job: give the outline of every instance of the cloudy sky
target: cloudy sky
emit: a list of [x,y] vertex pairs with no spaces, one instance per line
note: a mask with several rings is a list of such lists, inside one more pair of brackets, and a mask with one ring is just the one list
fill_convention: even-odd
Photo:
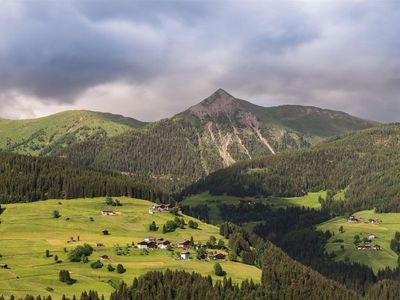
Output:
[[119,113],[142,120],[153,120],[170,116],[201,100],[220,87],[234,95],[261,105],[296,104],[311,105],[341,110],[360,116],[387,122],[400,120],[400,0],[372,0],[368,1],[352,0],[277,1],[159,0],[134,1],[84,0],[0,0],[0,117],[13,118],[36,117],[68,109],[87,109]]

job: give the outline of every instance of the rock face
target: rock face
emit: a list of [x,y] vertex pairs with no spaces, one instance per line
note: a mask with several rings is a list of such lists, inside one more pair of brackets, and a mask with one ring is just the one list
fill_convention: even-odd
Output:
[[275,150],[269,141],[269,137],[263,135],[262,130],[262,126],[254,113],[248,108],[253,105],[246,101],[236,98],[223,89],[219,89],[210,96],[199,103],[189,108],[185,113],[190,114],[198,118],[201,125],[199,128],[199,143],[202,147],[203,152],[209,152],[211,149],[203,149],[206,147],[216,148],[224,167],[228,166],[241,159],[250,159],[254,156],[266,154],[275,154]]
[[218,89],[217,91],[210,96],[199,103],[189,108],[189,111],[194,115],[202,119],[206,117],[210,117],[220,115],[218,114],[224,113],[231,116],[235,113],[244,109],[240,102],[244,100],[239,100],[234,97],[222,89]]

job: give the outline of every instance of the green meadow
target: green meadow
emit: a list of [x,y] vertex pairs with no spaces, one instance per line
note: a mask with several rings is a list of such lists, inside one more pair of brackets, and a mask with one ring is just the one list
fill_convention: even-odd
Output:
[[[388,213],[378,214],[372,211],[363,211],[353,214],[357,217],[361,217],[367,220],[370,218],[378,218],[382,220],[382,224],[358,223],[349,223],[346,218],[342,217],[335,218],[319,225],[317,228],[324,231],[329,230],[334,233],[326,247],[327,253],[335,252],[337,260],[344,260],[347,256],[350,261],[368,265],[375,271],[387,267],[396,267],[398,256],[390,248],[390,242],[394,237],[396,231],[400,231],[400,213]],[[354,236],[358,235],[362,238],[366,237],[372,233],[377,237],[372,244],[376,244],[382,247],[382,251],[367,251],[357,250],[354,244]],[[340,225],[344,227],[344,233],[339,232]],[[338,239],[343,239],[343,243],[333,242]],[[341,245],[344,245],[344,250],[341,249]]]
[[[28,293],[33,294],[50,295],[59,300],[63,294],[70,296],[89,289],[94,289],[105,295],[109,294],[120,280],[129,282],[135,277],[152,270],[177,269],[196,272],[216,278],[213,273],[214,262],[206,262],[193,259],[185,261],[176,259],[168,250],[150,250],[147,254],[142,250],[127,246],[142,241],[145,236],[161,237],[174,242],[192,237],[196,241],[206,242],[212,234],[220,239],[218,228],[198,221],[200,229],[178,229],[174,232],[162,234],[162,225],[175,217],[169,213],[148,214],[148,209],[153,203],[143,200],[118,197],[123,206],[119,207],[106,206],[104,198],[68,200],[51,200],[32,203],[1,205],[7,209],[0,216],[1,221],[0,228],[0,263],[7,263],[10,269],[0,269],[0,294],[22,296]],[[224,261],[220,265],[236,283],[250,277],[256,282],[260,281],[261,271],[255,267],[236,262]],[[86,243],[92,245],[96,251],[89,257],[89,263],[73,263],[68,261],[68,252],[77,246]],[[127,271],[122,274],[107,271],[107,262],[102,269],[91,269],[90,263],[99,259],[100,255],[109,255],[111,265],[123,264]],[[72,278],[78,280],[74,285],[62,284],[58,279],[58,272],[63,269],[70,270]],[[102,216],[100,210],[109,208],[120,214],[115,216]],[[161,228],[156,232],[149,232],[149,225],[153,220]],[[53,218],[53,210],[58,210],[62,216],[58,219]],[[116,247],[122,248],[126,255],[117,255]],[[111,234],[106,237],[101,233],[106,228]],[[104,247],[94,247],[96,242],[104,243]],[[49,249],[52,257],[46,257],[44,252]],[[62,262],[57,264],[54,260],[55,254]],[[186,222],[193,218],[183,215]],[[76,242],[69,242],[72,236]]]
[[318,200],[320,196],[324,198],[327,196],[325,191],[320,192],[312,192],[300,197],[285,197],[287,198],[279,197],[260,198],[250,197],[241,197],[222,195],[212,195],[208,192],[205,192],[187,197],[180,204],[192,207],[199,205],[206,204],[210,209],[209,213],[210,223],[214,224],[218,224],[223,221],[220,217],[218,205],[220,203],[237,205],[242,201],[248,201],[256,203],[262,203],[271,205],[273,207],[282,207],[295,206],[302,207],[302,206],[310,208],[319,209],[321,206]]

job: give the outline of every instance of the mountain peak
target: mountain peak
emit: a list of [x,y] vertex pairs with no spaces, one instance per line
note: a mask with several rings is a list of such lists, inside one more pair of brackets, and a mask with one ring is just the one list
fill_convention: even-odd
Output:
[[197,104],[189,108],[189,111],[195,115],[201,118],[207,115],[209,116],[216,115],[220,113],[231,113],[238,110],[240,106],[240,103],[237,98],[236,98],[221,88],[220,88],[208,97]]

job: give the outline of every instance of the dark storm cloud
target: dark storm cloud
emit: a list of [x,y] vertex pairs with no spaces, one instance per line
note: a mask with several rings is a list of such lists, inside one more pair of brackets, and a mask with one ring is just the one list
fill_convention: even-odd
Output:
[[24,111],[21,115],[47,113],[46,106],[56,110],[67,106],[110,111],[127,114],[146,120],[168,116],[185,108],[222,86],[237,96],[263,104],[276,104],[287,103],[313,105],[342,110],[365,117],[387,121],[399,120],[400,104],[398,97],[400,90],[400,1],[395,1],[171,1],[57,1],[38,0],[34,1],[4,1],[0,5],[0,115],[10,116],[10,111]]

